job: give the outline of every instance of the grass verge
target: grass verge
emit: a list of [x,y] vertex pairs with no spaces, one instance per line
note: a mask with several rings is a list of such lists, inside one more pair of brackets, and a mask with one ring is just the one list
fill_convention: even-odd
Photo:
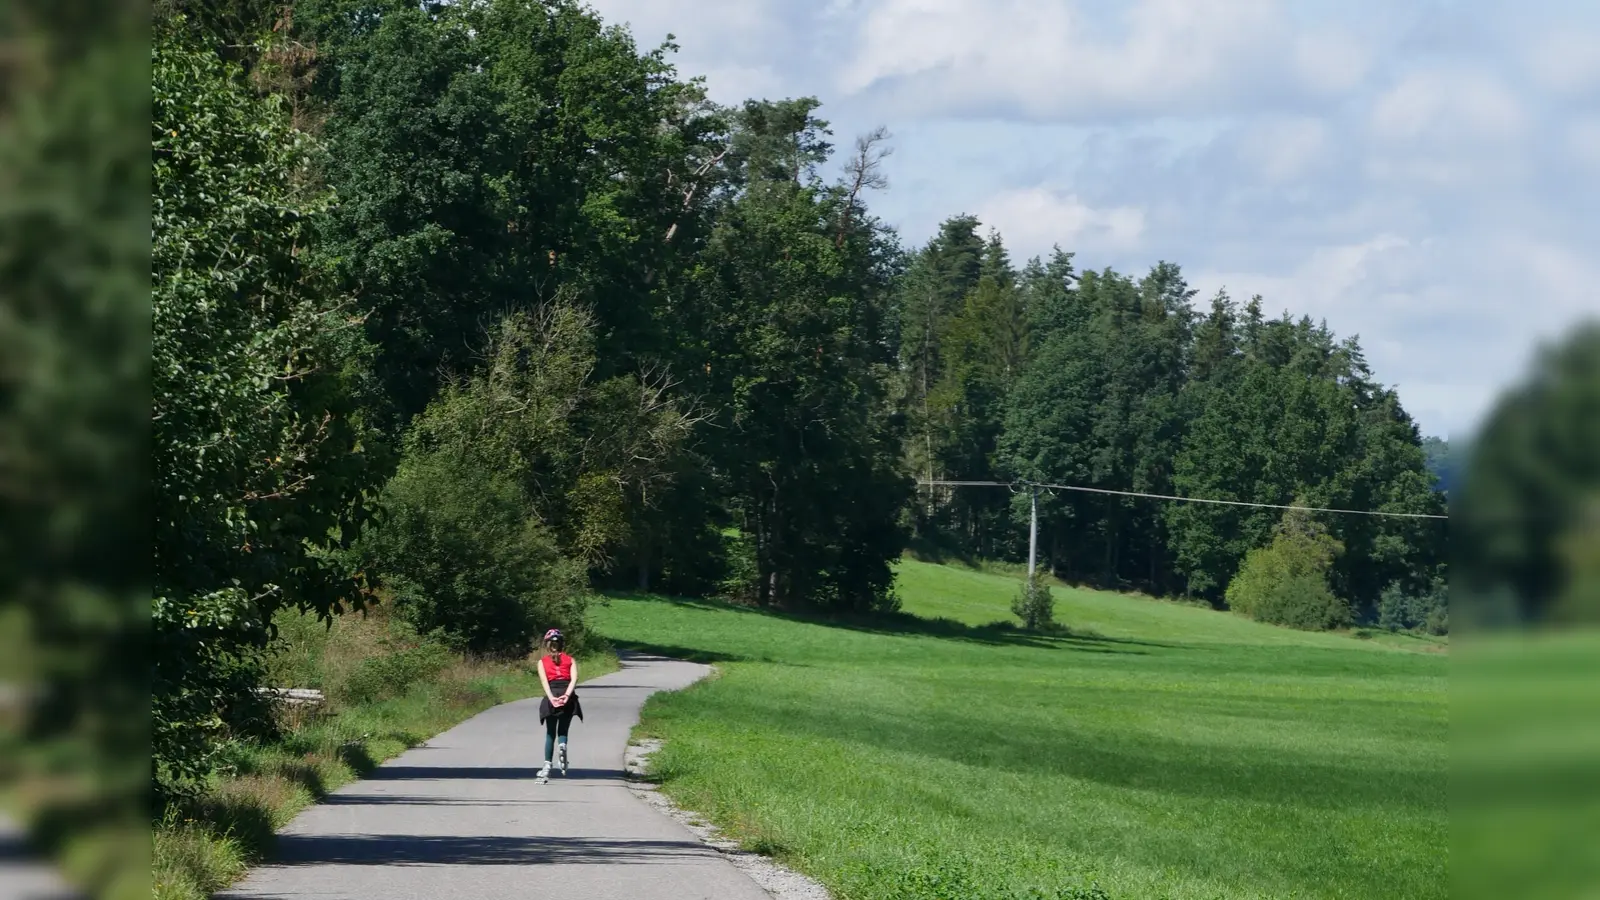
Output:
[[1094,591],[1057,590],[1057,617],[1070,633],[1043,637],[1000,628],[1017,583],[1011,578],[909,561],[900,564],[899,589],[907,611],[939,622],[912,629],[818,622],[701,601],[622,596],[596,611],[597,628],[616,643],[717,662],[723,676],[648,702],[640,732],[666,741],[652,759],[653,774],[673,801],[823,882],[842,900],[933,900],[937,898],[1162,898],[1173,900],[1446,897],[1446,658],[1386,642],[1288,630],[1209,610]]
[[[331,630],[295,616],[280,623],[289,645],[274,661],[274,684],[322,688],[331,701],[326,713],[289,719],[279,740],[268,743],[242,742],[229,747],[223,766],[200,797],[167,809],[153,834],[153,895],[156,900],[201,900],[237,881],[249,867],[269,858],[276,831],[331,791],[365,775],[385,761],[484,710],[504,702],[540,694],[537,671],[524,661],[466,660],[400,634],[382,615],[342,617]],[[584,681],[617,670],[615,655],[602,653],[579,658]]]

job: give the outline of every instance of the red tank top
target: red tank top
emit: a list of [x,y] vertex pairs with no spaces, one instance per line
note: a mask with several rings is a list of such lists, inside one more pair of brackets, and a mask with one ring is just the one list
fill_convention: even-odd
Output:
[[563,653],[556,657],[548,656],[543,657],[541,661],[547,680],[551,682],[562,680],[571,681],[573,658]]

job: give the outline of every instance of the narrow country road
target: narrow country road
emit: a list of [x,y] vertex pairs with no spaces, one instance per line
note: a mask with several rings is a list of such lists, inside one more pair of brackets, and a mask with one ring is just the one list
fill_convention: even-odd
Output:
[[581,900],[769,900],[770,895],[682,826],[651,808],[627,790],[622,773],[626,741],[646,698],[657,691],[685,688],[709,672],[706,666],[637,654],[624,658],[621,671],[579,685],[585,719],[572,723],[570,775],[540,785],[533,777],[542,760],[543,730],[537,720],[537,700],[518,701],[493,708],[407,752],[301,814],[280,834],[276,859],[217,897],[235,900],[314,898],[321,900],[499,900],[559,896]]

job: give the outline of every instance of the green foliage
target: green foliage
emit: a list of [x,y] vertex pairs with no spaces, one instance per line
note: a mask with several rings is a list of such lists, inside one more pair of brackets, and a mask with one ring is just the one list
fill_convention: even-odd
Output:
[[485,466],[481,461],[441,449],[408,455],[382,494],[384,521],[364,534],[359,549],[365,569],[389,586],[399,613],[421,633],[442,632],[461,648],[479,653],[526,654],[539,631],[554,626],[577,633],[582,623],[581,571],[561,555],[552,536],[533,513],[530,499],[513,478]]
[[[903,899],[908,900],[1051,900],[1112,900],[1111,896],[1096,882],[1041,887],[1036,885],[1021,889],[995,888],[994,883],[1005,878],[999,873],[989,873],[968,861],[948,856],[937,856],[931,860],[889,867],[857,864],[843,874],[850,884],[860,884],[859,896]],[[852,889],[844,896],[853,897],[859,894]]]
[[[8,694],[0,726],[0,785],[9,819],[26,828],[30,852],[53,855],[69,881],[90,897],[118,899],[148,896],[147,839],[140,833],[149,821],[149,545],[139,540],[149,527],[149,157],[142,133],[150,108],[147,10],[138,3],[76,5],[20,0],[0,6],[3,57],[0,93],[0,680]],[[27,876],[7,865],[6,888],[17,892]]]
[[1563,592],[1554,606],[1554,617],[1567,622],[1589,622],[1600,620],[1600,491],[1596,491],[1575,523],[1559,541],[1561,560],[1565,566],[1567,575]]
[[658,295],[664,276],[679,267],[676,249],[699,238],[698,210],[713,191],[689,189],[707,179],[711,124],[699,86],[676,79],[661,50],[641,53],[626,30],[604,26],[590,10],[571,0],[493,0],[484,3],[411,5],[373,0],[307,0],[296,5],[296,27],[320,55],[313,100],[326,111],[327,163],[322,173],[344,201],[322,225],[316,251],[368,306],[367,331],[382,349],[377,368],[397,412],[396,430],[430,401],[441,374],[470,375],[484,328],[508,311],[527,310],[569,295],[592,309],[598,321],[602,376],[627,370],[671,348]]
[[[1305,319],[1262,321],[1258,297],[1240,315],[1231,302],[1219,297],[1206,323],[1210,378],[1186,384],[1181,401],[1191,417],[1173,463],[1176,494],[1289,505],[1297,495],[1313,506],[1438,515],[1444,512],[1444,497],[1433,489],[1417,431],[1392,391],[1375,383],[1355,341],[1336,342],[1328,330]],[[1373,609],[1383,588],[1396,579],[1423,590],[1443,564],[1446,531],[1438,521],[1343,515],[1329,520],[1330,533],[1345,546],[1330,574],[1332,587],[1362,610]],[[1272,510],[1197,504],[1173,504],[1164,512],[1176,566],[1195,595],[1218,598],[1250,548],[1264,545],[1275,523]]]
[[1111,895],[1096,882],[1050,888],[1032,888],[1012,895],[1013,900],[1112,900]]
[[723,534],[724,548],[723,556],[726,561],[726,570],[718,585],[718,594],[728,599],[744,602],[754,602],[759,594],[760,570],[754,541],[737,529],[731,529]]
[[425,640],[413,646],[393,649],[389,652],[362,660],[344,681],[336,699],[344,703],[354,705],[366,704],[403,695],[415,685],[432,679],[455,658],[444,644]]
[[[690,382],[713,400],[717,439],[707,454],[728,487],[740,528],[753,540],[758,573],[755,598],[765,604],[841,610],[881,609],[892,605],[890,563],[905,545],[898,515],[911,491],[898,463],[901,435],[888,413],[884,386],[888,357],[882,341],[888,277],[887,251],[875,223],[858,219],[845,231],[839,221],[848,197],[818,185],[769,176],[752,180],[729,204],[711,236],[691,285],[693,301],[709,319],[700,362],[704,375]],[[747,105],[740,123],[745,129],[778,128],[749,138],[782,159],[803,158],[824,124]]]
[[1027,630],[1048,630],[1054,626],[1054,615],[1055,601],[1050,587],[1042,573],[1035,573],[1032,578],[1027,579],[1012,602],[1011,611],[1020,619]]
[[699,417],[691,404],[672,395],[672,383],[659,372],[596,378],[595,321],[586,311],[560,304],[506,317],[492,335],[483,368],[474,376],[447,385],[427,411],[415,420],[406,442],[408,454],[446,452],[507,477],[528,496],[533,512],[550,527],[563,553],[593,568],[605,569],[619,557],[640,556],[663,529],[677,482],[691,476],[696,461],[689,444]]
[[881,893],[910,900],[964,900],[981,895],[969,866],[960,861],[944,858],[930,864],[908,867],[882,873],[875,879],[874,887]]
[[1419,630],[1428,634],[1441,635],[1448,633],[1448,589],[1446,583],[1440,578],[1425,593],[1412,593],[1401,583],[1392,584],[1382,592],[1378,606],[1378,626],[1390,631],[1408,631]]
[[1354,621],[1349,604],[1335,595],[1328,584],[1328,574],[1343,546],[1305,513],[1291,511],[1286,513],[1269,546],[1250,550],[1243,565],[1228,587],[1226,597],[1229,608],[1260,621],[1307,630],[1322,630],[1347,627]]
[[[1193,331],[1192,294],[1176,266],[1163,262],[1137,281],[1111,271],[1084,273],[1072,291],[1062,290],[1071,273],[1070,260],[1057,257],[1050,271],[1035,267],[1024,279],[1038,299],[1032,306],[1036,347],[1010,396],[1002,445],[1009,470],[1032,480],[1118,490],[1172,494],[1173,459],[1184,423],[1177,398],[1185,380],[1185,362]],[[1131,580],[1157,590],[1166,586],[1166,534],[1156,506],[1107,495],[1083,495],[1066,504],[1048,497],[1040,508],[1050,559],[1058,570],[1112,586]]]
[[1508,597],[1516,618],[1533,622],[1563,618],[1594,622],[1600,607],[1594,600],[1595,497],[1600,494],[1600,321],[1575,329],[1561,341],[1544,349],[1526,380],[1500,397],[1474,441],[1452,501],[1453,596],[1461,610],[1476,620],[1486,617],[1497,593]]
[[153,459],[155,468],[154,747],[157,778],[170,791],[191,789],[210,767],[210,749],[230,725],[243,726],[250,718],[248,692],[273,610],[285,604],[326,613],[350,594],[349,581],[325,553],[364,516],[361,496],[375,471],[355,397],[360,351],[341,303],[319,291],[299,249],[325,200],[304,187],[308,140],[289,126],[277,100],[259,98],[242,85],[236,70],[174,29],[159,29],[154,52],[154,198],[152,268],[154,311]]

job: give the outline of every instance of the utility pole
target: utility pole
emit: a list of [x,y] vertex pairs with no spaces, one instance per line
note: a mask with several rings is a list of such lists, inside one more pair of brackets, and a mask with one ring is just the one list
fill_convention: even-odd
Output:
[[1030,495],[1030,544],[1028,570],[1028,585],[1030,592],[1033,586],[1036,566],[1037,548],[1037,488],[1030,483],[1029,487]]

